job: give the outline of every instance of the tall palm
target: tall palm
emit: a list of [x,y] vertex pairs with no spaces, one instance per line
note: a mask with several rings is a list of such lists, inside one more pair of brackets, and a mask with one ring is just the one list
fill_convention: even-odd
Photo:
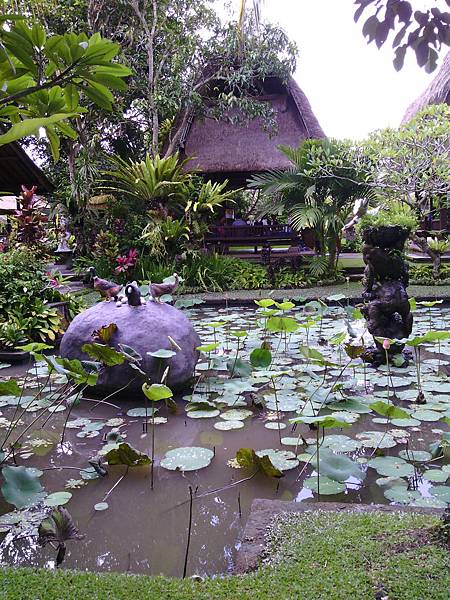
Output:
[[366,198],[371,194],[371,188],[365,184],[364,176],[353,168],[350,160],[346,158],[346,145],[328,140],[306,140],[299,148],[279,147],[292,164],[289,170],[276,170],[255,176],[249,182],[250,187],[260,189],[264,194],[260,214],[284,214],[289,220],[293,228],[299,231],[306,228],[312,228],[320,245],[321,259],[314,261],[314,269],[318,275],[326,271],[335,272],[337,264],[339,243],[341,231],[357,199]]

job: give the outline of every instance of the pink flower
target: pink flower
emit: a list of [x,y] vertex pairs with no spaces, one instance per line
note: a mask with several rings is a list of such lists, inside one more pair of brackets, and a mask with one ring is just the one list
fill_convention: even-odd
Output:
[[389,350],[391,345],[391,343],[389,339],[384,339],[383,342],[383,347],[385,350]]
[[138,253],[136,249],[130,249],[126,255],[122,255],[116,258],[116,262],[117,260],[118,265],[115,269],[115,273],[122,273],[126,272],[131,268],[135,266],[138,257]]

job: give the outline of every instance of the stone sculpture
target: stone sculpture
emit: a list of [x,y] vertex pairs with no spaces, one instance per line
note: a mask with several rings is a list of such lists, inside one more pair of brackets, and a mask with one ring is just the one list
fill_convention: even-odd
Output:
[[[161,360],[164,360],[164,368],[169,367],[166,383],[173,390],[181,389],[189,385],[192,379],[199,356],[198,348],[201,343],[199,337],[188,318],[179,310],[168,304],[157,302],[148,302],[141,304],[139,288],[133,284],[127,284],[125,291],[129,301],[118,310],[113,302],[100,302],[76,316],[63,336],[60,351],[62,357],[72,359],[86,360],[90,358],[80,350],[84,344],[93,342],[93,333],[113,322],[117,327],[107,344],[119,350],[121,346],[130,346],[142,356],[139,366],[151,382],[159,383],[161,375]],[[126,363],[102,369],[95,390],[99,393],[110,393],[125,388],[125,394],[140,392],[145,378]],[[175,355],[167,359],[159,359],[148,354],[161,349],[172,350],[176,348]]]
[[[368,331],[376,338],[402,339],[408,337],[412,330],[413,318],[406,289],[409,282],[408,267],[404,259],[404,246],[409,234],[409,229],[398,226],[383,226],[379,227],[368,227],[362,231],[363,243],[363,259],[365,263],[363,299],[367,302],[362,311],[367,321]],[[366,353],[366,359],[376,365],[386,362],[386,352],[381,343],[375,339],[376,348]],[[402,352],[405,344],[393,343],[388,351],[390,355]]]

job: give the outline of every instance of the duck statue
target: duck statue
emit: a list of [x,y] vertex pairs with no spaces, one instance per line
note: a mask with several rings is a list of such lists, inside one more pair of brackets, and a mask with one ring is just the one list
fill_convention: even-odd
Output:
[[122,288],[122,285],[109,281],[105,279],[99,278],[96,273],[95,267],[90,267],[88,270],[92,277],[93,285],[94,289],[100,293],[102,297],[108,301],[112,299],[116,301],[119,293]]
[[167,294],[173,294],[176,290],[178,286],[180,280],[178,274],[174,273],[173,275],[174,279],[174,283],[164,283],[156,284],[149,281],[149,290],[152,297],[155,302],[161,303],[160,297]]

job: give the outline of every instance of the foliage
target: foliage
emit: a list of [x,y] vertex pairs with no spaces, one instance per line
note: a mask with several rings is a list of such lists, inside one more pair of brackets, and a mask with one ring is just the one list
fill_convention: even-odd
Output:
[[18,209],[15,214],[15,218],[13,222],[14,230],[13,237],[16,241],[34,249],[35,253],[46,248],[44,243],[45,235],[44,225],[47,221],[47,217],[41,213],[43,211],[36,207],[36,199],[34,195],[37,186],[33,186],[29,191],[24,185],[22,189],[18,202]]
[[410,262],[409,273],[411,283],[415,285],[450,285],[450,266],[445,265],[441,266],[437,279],[433,273],[433,269],[431,265],[411,264]]
[[56,564],[57,568],[64,560],[66,549],[65,542],[69,540],[81,540],[84,536],[80,534],[69,512],[63,506],[59,506],[52,509],[51,513],[40,523],[38,530],[38,543],[42,546],[49,544],[53,545],[56,544],[57,552]]
[[254,176],[250,182],[250,186],[261,190],[266,198],[260,210],[262,214],[283,214],[287,216],[295,229],[299,231],[306,228],[313,228],[320,247],[321,256],[329,259],[323,262],[320,271],[316,268],[316,274],[335,273],[337,264],[338,254],[337,242],[347,218],[356,200],[370,195],[370,189],[366,184],[366,179],[360,170],[353,168],[351,145],[346,142],[339,142],[335,140],[307,140],[298,148],[280,147],[281,152],[291,161],[292,167],[288,170],[271,171],[266,174]]
[[441,255],[445,253],[449,249],[450,245],[450,239],[447,237],[443,239],[439,239],[438,237],[427,237],[427,243],[429,248],[434,252]]
[[392,202],[386,205],[381,207],[379,211],[375,213],[366,213],[357,224],[357,229],[361,231],[369,227],[398,226],[409,230],[410,232],[415,231],[418,225],[418,221],[416,216],[412,209],[407,205],[403,205]]
[[117,156],[113,156],[108,159],[113,168],[104,171],[104,175],[108,177],[104,189],[125,194],[138,201],[147,203],[148,208],[157,208],[167,210],[163,203],[171,199],[175,199],[181,194],[183,187],[189,176],[183,172],[183,167],[189,160],[180,161],[178,153],[163,159],[157,155],[153,159],[148,153],[143,161],[124,160]]
[[124,92],[126,85],[123,79],[132,72],[125,66],[112,62],[119,51],[119,46],[103,38],[97,33],[90,37],[85,34],[65,33],[61,35],[47,35],[42,24],[14,18],[11,26],[4,19],[0,31],[1,52],[0,57],[0,120],[12,125],[8,131],[0,136],[0,146],[36,133],[39,128],[44,128],[54,159],[60,158],[60,135],[74,139],[78,134],[66,121],[87,111],[80,103],[88,101],[109,111],[112,107],[113,96],[109,88]]
[[48,306],[49,302],[69,301],[69,313],[73,315],[80,310],[80,302],[74,297],[61,294],[58,288],[52,285],[50,276],[46,273],[44,264],[37,259],[32,250],[22,249],[0,255],[0,336],[3,347],[11,349],[27,340],[54,341],[57,334],[61,332],[64,324],[61,316],[56,309]]
[[378,48],[382,47],[387,40],[391,32],[396,34],[391,45],[395,50],[395,57],[393,63],[396,70],[400,70],[403,66],[407,49],[414,50],[418,65],[425,68],[426,72],[431,73],[436,67],[438,53],[444,45],[450,45],[448,30],[450,23],[450,15],[446,11],[445,2],[441,3],[441,9],[437,6],[424,10],[414,10],[411,2],[403,0],[354,0],[358,7],[354,16],[355,21],[359,20],[362,14],[368,9],[372,9],[372,13],[364,23],[362,31],[363,35],[368,38],[368,43],[375,41]]

